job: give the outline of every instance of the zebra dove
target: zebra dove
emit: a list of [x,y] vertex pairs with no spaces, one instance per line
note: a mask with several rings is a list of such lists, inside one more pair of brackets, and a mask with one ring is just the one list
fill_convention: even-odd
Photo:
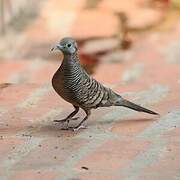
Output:
[[[131,102],[123,98],[118,94],[111,89],[104,86],[94,79],[88,75],[86,71],[82,68],[78,57],[77,50],[78,50],[76,41],[74,39],[66,37],[64,38],[54,47],[50,50],[56,49],[61,50],[64,56],[63,61],[61,65],[54,75],[52,79],[52,85],[56,92],[65,100],[70,103],[74,106],[75,110],[71,113],[64,119],[60,120],[55,120],[55,122],[67,122],[67,129],[74,128],[72,130],[77,130],[81,128],[86,128],[81,124],[87,120],[91,113],[91,110],[100,107],[118,106],[122,106],[127,107],[136,111],[143,112],[151,114],[158,115],[157,113],[145,108]],[[69,127],[68,125],[70,120],[75,120],[78,118],[73,118],[78,112],[80,107],[82,109],[85,111],[86,115],[76,127]]]

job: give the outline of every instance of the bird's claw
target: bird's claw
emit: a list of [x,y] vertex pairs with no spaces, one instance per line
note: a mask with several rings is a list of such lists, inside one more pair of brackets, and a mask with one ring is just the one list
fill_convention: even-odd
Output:
[[67,119],[58,120],[54,120],[53,122],[64,123],[72,120],[76,120],[80,117],[76,117],[72,118],[67,118],[69,119],[65,118]]
[[77,131],[81,129],[87,129],[87,127],[83,125],[79,125],[81,126],[78,126],[74,128],[73,127],[73,131]]
[[61,128],[61,130],[70,130],[74,131],[74,132],[79,130],[82,129],[87,129],[87,127],[83,125],[75,127],[71,127]]
[[64,131],[70,130],[69,127],[64,127],[62,128],[60,129],[62,130],[66,130]]
[[72,120],[76,120],[80,117],[76,117],[72,118],[67,118],[60,120],[54,120],[54,122],[60,123],[63,125],[61,126],[65,126],[60,129],[62,130],[69,130],[74,128],[72,127],[70,127],[68,126],[70,121]]

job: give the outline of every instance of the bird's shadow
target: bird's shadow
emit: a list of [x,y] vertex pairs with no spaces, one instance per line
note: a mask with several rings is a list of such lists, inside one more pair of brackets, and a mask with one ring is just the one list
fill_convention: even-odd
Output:
[[[103,125],[115,123],[143,123],[149,121],[156,121],[156,119],[154,118],[124,118],[126,119],[122,119],[117,121],[110,120],[102,121],[98,122],[99,125]],[[95,124],[95,122],[92,123]]]
[[[77,135],[83,131],[88,131],[88,129],[82,129],[78,131],[66,130],[62,130],[62,126],[63,127],[61,123],[56,123],[52,121],[49,121],[49,122],[42,123],[44,122],[32,123],[31,125],[23,127],[23,128],[16,126],[4,127],[6,128],[0,127],[1,135],[6,134],[6,132],[11,132],[11,134],[15,134],[17,131],[18,129],[18,135],[26,137],[73,137]],[[139,123],[144,123],[152,121],[152,122],[156,120],[155,118],[135,118],[131,117],[133,118],[126,118],[114,121],[112,119],[101,121],[99,121],[95,118],[86,122],[87,127],[90,129],[91,129],[96,126],[101,128],[104,129],[114,126],[120,123],[128,126],[130,124],[136,123],[141,124]],[[75,121],[70,124],[71,126],[75,127],[79,121]]]
[[[128,126],[130,124],[136,123],[140,124],[148,122],[153,122],[157,120],[154,118],[126,118],[116,121],[110,120],[98,121],[94,119],[93,121],[87,121],[86,126],[87,124],[87,129],[82,129],[78,131],[66,130],[62,130],[62,126],[61,123],[56,123],[52,122],[52,121],[45,124],[34,124],[33,126],[29,127],[27,127],[25,131],[32,136],[43,136],[60,137],[71,137],[75,136],[83,131],[88,131],[88,129],[91,129],[96,126],[100,127],[104,129],[108,127],[112,127],[113,126],[117,123],[118,124],[120,123]],[[77,122],[73,122],[72,121],[71,126],[75,127],[79,121]]]

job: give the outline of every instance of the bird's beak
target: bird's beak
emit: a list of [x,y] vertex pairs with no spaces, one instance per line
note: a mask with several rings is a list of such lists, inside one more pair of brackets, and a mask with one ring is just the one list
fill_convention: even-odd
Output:
[[62,50],[64,48],[59,44],[55,45],[55,46],[51,48],[51,51],[58,50]]

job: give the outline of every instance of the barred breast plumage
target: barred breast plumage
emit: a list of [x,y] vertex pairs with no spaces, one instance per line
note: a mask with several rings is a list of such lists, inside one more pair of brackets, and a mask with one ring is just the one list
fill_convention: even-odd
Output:
[[[73,129],[77,130],[82,127],[82,123],[90,116],[91,109],[100,107],[117,106],[124,106],[130,108],[134,110],[148,113],[153,114],[157,114],[157,113],[140,106],[122,98],[121,96],[110,89],[105,87],[87,74],[85,70],[81,67],[77,52],[77,44],[75,40],[71,38],[63,38],[60,42],[55,48],[60,50],[63,52],[64,58],[62,63],[59,69],[57,70],[52,79],[52,85],[55,90],[62,98],[70,103],[74,106],[75,110],[66,118],[61,121],[67,122],[67,128],[69,128],[68,125],[69,122],[78,111],[81,107],[86,113],[86,115],[82,121]],[[56,120],[56,122],[60,122],[60,120]]]
[[108,99],[108,93],[109,89],[105,87],[89,76],[81,67],[78,57],[75,55],[69,58],[73,58],[71,59],[68,58],[68,60],[64,59],[63,63],[54,75],[52,81],[53,86],[57,93],[67,101],[82,108],[88,108],[86,109],[96,108],[100,106],[105,105],[104,101]]

